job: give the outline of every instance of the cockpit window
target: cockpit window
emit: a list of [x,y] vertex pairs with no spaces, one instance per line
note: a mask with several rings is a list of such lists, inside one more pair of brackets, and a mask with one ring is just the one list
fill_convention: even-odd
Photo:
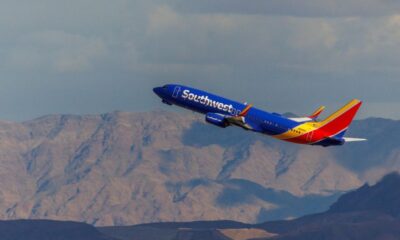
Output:
[[165,85],[161,88],[166,89],[169,87],[166,85]]

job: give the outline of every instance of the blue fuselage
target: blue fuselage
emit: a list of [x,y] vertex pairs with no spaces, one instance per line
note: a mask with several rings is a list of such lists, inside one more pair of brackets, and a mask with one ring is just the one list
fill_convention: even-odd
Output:
[[[164,103],[177,105],[203,114],[212,113],[216,113],[225,115],[236,116],[245,109],[247,105],[200,90],[180,85],[169,84],[162,87],[154,88],[154,92],[162,99]],[[251,127],[251,130],[270,135],[276,135],[281,134],[299,125],[299,123],[284,117],[278,114],[266,112],[256,108],[251,108],[246,116],[246,120]]]

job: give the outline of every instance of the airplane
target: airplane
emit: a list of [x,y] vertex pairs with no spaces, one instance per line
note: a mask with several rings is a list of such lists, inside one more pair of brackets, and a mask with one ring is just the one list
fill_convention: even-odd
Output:
[[357,112],[362,104],[362,100],[354,99],[325,119],[320,121],[317,118],[325,108],[324,105],[320,107],[310,115],[305,117],[286,117],[277,113],[272,113],[255,108],[252,104],[242,103],[218,96],[211,93],[182,85],[172,84],[168,84],[161,87],[157,87],[153,88],[154,93],[160,97],[163,103],[170,105],[176,105],[200,113],[205,114],[205,121],[218,127],[225,128],[232,125],[271,136],[277,139],[299,144],[329,146],[342,145],[347,142],[365,141],[367,139],[343,137]]

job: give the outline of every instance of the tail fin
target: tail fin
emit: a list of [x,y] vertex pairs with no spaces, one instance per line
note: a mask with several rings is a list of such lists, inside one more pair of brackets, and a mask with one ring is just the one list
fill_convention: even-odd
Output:
[[360,107],[362,103],[359,99],[354,99],[334,113],[321,122],[320,121],[321,125],[320,130],[322,131],[329,136],[335,135],[347,129]]
[[320,107],[309,116],[307,117],[311,119],[316,119],[322,112],[325,108],[325,106],[322,106]]

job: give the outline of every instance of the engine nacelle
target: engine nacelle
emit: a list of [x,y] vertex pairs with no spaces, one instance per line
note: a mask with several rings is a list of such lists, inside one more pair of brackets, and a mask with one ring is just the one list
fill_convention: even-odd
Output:
[[224,128],[228,126],[229,126],[229,124],[226,120],[224,116],[225,115],[214,113],[207,113],[205,118],[206,122],[210,123],[219,127]]
[[163,103],[168,105],[172,105],[173,104],[164,99],[162,99],[162,101]]

